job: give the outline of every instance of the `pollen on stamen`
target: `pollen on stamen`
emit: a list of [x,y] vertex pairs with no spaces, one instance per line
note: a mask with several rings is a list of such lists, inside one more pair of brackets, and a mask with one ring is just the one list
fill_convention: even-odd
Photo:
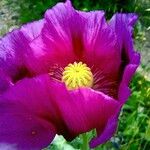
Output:
[[52,66],[51,67],[49,70],[49,73],[47,73],[51,76],[50,77],[56,80],[60,81],[62,76],[63,68],[56,64],[55,64]]
[[70,90],[76,89],[82,87],[92,87],[93,83],[93,75],[90,68],[84,63],[80,62],[79,63],[75,62],[72,64],[67,64],[69,65],[65,67],[63,72],[62,75],[62,82],[64,82],[65,83],[67,88]]

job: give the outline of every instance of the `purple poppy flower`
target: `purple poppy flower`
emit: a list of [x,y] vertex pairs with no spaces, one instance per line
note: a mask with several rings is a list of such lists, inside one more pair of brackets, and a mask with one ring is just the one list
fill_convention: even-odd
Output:
[[8,145],[19,150],[39,150],[49,145],[56,134],[63,135],[67,140],[71,140],[80,134],[96,128],[97,136],[90,141],[90,147],[93,148],[105,142],[111,138],[115,132],[117,127],[119,113],[121,108],[128,98],[130,94],[129,83],[140,61],[140,57],[138,53],[134,51],[132,37],[132,28],[137,19],[136,14],[115,14],[109,22],[105,21],[104,11],[98,11],[84,12],[75,10],[71,5],[70,0],[65,3],[59,3],[51,9],[47,10],[42,20],[25,25],[18,29],[6,35],[0,42],[0,145]]

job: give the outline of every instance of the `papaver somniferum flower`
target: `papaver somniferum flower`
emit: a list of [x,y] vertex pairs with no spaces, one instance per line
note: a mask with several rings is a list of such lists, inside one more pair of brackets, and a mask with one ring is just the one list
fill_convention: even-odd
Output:
[[116,130],[118,122],[118,118],[121,108],[128,98],[130,94],[129,83],[140,61],[140,57],[138,53],[134,51],[132,36],[133,26],[137,19],[136,14],[115,14],[110,21],[106,22],[103,11],[98,11],[84,12],[75,10],[71,5],[69,0],[64,3],[59,3],[51,9],[47,10],[44,16],[44,19],[24,25],[20,28],[9,33],[0,40],[0,145],[9,145],[19,150],[39,150],[49,145],[56,134],[64,136],[67,140],[71,140],[80,134],[91,130],[96,129],[97,134],[90,142],[90,147],[93,148],[105,142],[111,138]]

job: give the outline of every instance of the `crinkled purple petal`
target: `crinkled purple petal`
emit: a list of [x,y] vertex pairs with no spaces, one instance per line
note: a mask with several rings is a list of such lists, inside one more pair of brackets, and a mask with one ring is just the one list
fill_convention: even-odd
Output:
[[118,118],[120,111],[120,110],[122,106],[120,105],[116,111],[113,116],[110,117],[106,125],[105,126],[104,130],[103,131],[99,130],[97,130],[97,134],[98,134],[96,138],[93,138],[90,142],[90,148],[93,148],[97,146],[106,142],[107,141],[113,136],[117,129],[118,125]]
[[[47,72],[50,68],[50,66],[52,66],[56,64],[62,67],[63,65],[63,67],[76,60],[77,60],[77,58],[76,53],[78,56],[80,52],[83,51],[82,39],[83,19],[81,23],[81,21],[80,17],[71,6],[69,1],[65,2],[67,3],[59,3],[51,9],[47,10],[45,14],[45,16],[46,22],[42,31],[42,35],[31,43],[31,47],[33,52],[30,57],[31,59],[36,60],[31,63],[30,66],[35,73]],[[38,67],[33,67],[35,66],[40,66]],[[79,23],[80,20],[80,25]]]
[[137,53],[136,52],[133,56],[132,60],[130,61],[131,63],[126,66],[124,71],[123,74],[122,80],[120,84],[118,94],[118,98],[120,102],[125,103],[128,98],[129,97],[131,92],[130,93],[129,84],[136,70],[140,63],[140,55]]
[[[97,92],[91,89],[81,89],[73,91],[68,91],[63,83],[51,80],[49,76],[41,76],[36,78],[30,79],[25,79],[17,83],[1,96],[0,103],[0,120],[2,120],[0,123],[0,139],[1,143],[15,144],[19,149],[23,148],[30,149],[43,148],[48,145],[51,141],[56,133],[64,135],[65,138],[71,140],[75,137],[80,134],[91,130],[95,128],[102,132],[109,119],[114,115],[120,104],[115,100],[103,94],[104,93]],[[11,128],[9,127],[11,123]]]
[[93,148],[100,144],[104,143],[105,142],[110,139],[115,132],[117,128],[118,124],[118,119],[119,113],[123,103],[127,100],[130,94],[129,83],[138,66],[140,61],[140,57],[138,53],[134,52],[132,40],[132,34],[131,29],[132,31],[132,26],[136,20],[137,17],[136,16],[132,14],[127,14],[129,15],[123,14],[124,15],[119,14],[118,16],[116,15],[111,19],[110,23],[109,23],[112,28],[116,34],[118,39],[117,40],[119,44],[121,53],[125,53],[123,55],[123,57],[127,57],[128,60],[126,61],[126,58],[123,58],[126,62],[124,62],[123,66],[121,66],[123,70],[121,81],[119,88],[118,98],[120,103],[120,105],[112,117],[110,117],[108,122],[107,123],[107,124],[102,132],[98,130],[97,129],[98,137],[93,139],[90,143],[90,147]]
[[5,74],[4,72],[1,68],[0,70],[0,94],[1,94],[12,85],[12,83],[10,78],[7,74],[6,76],[6,72]]
[[[91,130],[95,128],[100,131],[103,132],[108,121],[116,112],[117,111],[120,104],[115,100],[104,94],[100,92],[97,92],[91,89],[82,89],[71,91],[67,91],[65,87],[66,86],[61,83],[52,81],[50,85],[50,91],[49,93],[54,100],[59,110],[63,120],[65,122],[66,128],[58,134],[62,134],[65,138],[70,140],[74,138],[76,136],[80,134]],[[59,91],[59,94],[55,92],[55,91]],[[109,136],[109,137],[112,136],[111,132]],[[108,141],[108,136],[105,140],[107,139]]]
[[130,14],[115,14],[110,21],[109,24],[114,31],[116,33],[118,42],[120,46],[120,48],[122,55],[122,64],[121,68],[122,72],[121,74],[122,76],[119,88],[118,95],[118,99],[123,103],[127,100],[130,94],[129,83],[136,70],[139,65],[140,61],[140,56],[136,51],[135,53],[133,45],[132,34],[133,26],[137,20],[137,15],[132,13]]
[[117,39],[115,34],[111,28],[110,28],[105,19],[104,12],[102,11],[92,11],[90,12],[79,12],[86,20],[87,21],[85,27],[84,35],[85,51],[84,56],[86,59],[86,63],[87,61],[90,67],[91,63],[95,68],[97,68],[102,71],[105,75],[107,75],[111,78],[115,77],[115,80],[118,73],[121,62],[121,57],[117,43]]
[[3,94],[0,98],[0,144],[6,143],[6,144],[15,146],[17,150],[34,150],[41,149],[49,145],[49,144],[53,139],[56,133],[55,127],[53,123],[54,118],[55,120],[59,117],[58,113],[56,116],[53,112],[54,109],[51,102],[49,97],[49,93],[47,90],[48,83],[46,82],[47,78],[43,76],[44,77],[39,77],[31,79],[25,79],[17,83]]
[[[0,44],[0,68],[11,78],[12,82],[27,75],[30,71],[28,69],[27,63],[26,63],[28,59],[28,53],[32,52],[31,51],[31,49],[29,47],[29,42],[30,42],[39,35],[43,26],[44,21],[42,20],[27,24],[23,26],[19,29],[17,29],[9,33],[3,38],[1,39]],[[30,61],[31,64],[32,62],[32,60],[28,60]]]
[[[97,68],[109,76],[110,78],[115,79],[118,77],[118,72],[120,65],[121,61],[120,54],[118,51],[118,49],[115,35],[110,27],[108,26],[104,16],[104,12],[102,11],[84,12],[76,11],[71,5],[69,0],[65,3],[59,3],[51,9],[47,10],[45,14],[45,24],[42,31],[42,35],[36,39],[31,43],[31,47],[33,52],[31,55],[31,59],[34,60],[30,65],[30,67],[35,73],[48,72],[51,66],[57,64],[62,67],[66,66],[70,63],[77,61],[81,61],[87,63],[89,66]],[[39,67],[33,67],[37,65]]]
[[110,27],[113,29],[117,36],[117,38],[120,48],[120,50],[125,49],[126,53],[128,53],[128,54],[130,58],[133,53],[133,49],[132,32],[133,26],[136,22],[138,18],[136,14],[132,13],[126,14],[122,14],[116,13],[118,14],[115,14],[109,22]]
[[45,22],[45,20],[44,19],[40,19],[42,20],[32,22],[24,25],[20,28],[22,29],[20,29],[23,34],[28,40],[29,41],[31,41],[38,37],[41,33],[41,31]]

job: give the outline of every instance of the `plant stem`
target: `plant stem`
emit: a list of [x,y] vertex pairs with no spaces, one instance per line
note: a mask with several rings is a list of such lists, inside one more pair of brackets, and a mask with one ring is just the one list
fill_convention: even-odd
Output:
[[83,144],[81,148],[81,150],[88,150],[89,149],[88,142],[88,136],[85,132],[83,135],[82,133],[82,138]]

